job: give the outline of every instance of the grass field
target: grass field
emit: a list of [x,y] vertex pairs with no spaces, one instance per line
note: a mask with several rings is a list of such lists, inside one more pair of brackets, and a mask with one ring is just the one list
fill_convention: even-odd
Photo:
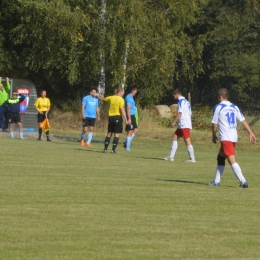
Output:
[[[117,149],[117,154],[102,154],[103,143],[93,143],[93,148],[81,147],[79,143],[54,140],[53,142],[0,138],[1,155],[0,183],[0,259],[166,259],[260,259],[260,226],[259,219],[260,213],[259,144],[250,145],[244,135],[237,147],[237,159],[249,184],[249,189],[238,189],[239,184],[229,166],[227,166],[220,187],[209,187],[204,184],[214,178],[217,153],[219,146],[213,145],[208,134],[199,134],[194,131],[193,142],[197,164],[184,163],[188,158],[184,144],[181,140],[174,162],[161,160],[169,153],[170,140],[150,139],[138,135],[133,141],[132,152],[127,153],[120,145]],[[93,138],[103,140],[104,134]],[[169,137],[172,130],[168,129]]]

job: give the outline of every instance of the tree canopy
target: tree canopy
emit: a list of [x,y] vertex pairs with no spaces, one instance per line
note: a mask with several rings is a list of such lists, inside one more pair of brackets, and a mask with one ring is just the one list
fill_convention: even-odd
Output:
[[105,95],[111,94],[118,85],[136,84],[139,89],[138,103],[143,107],[157,104],[162,100],[166,101],[173,88],[182,88],[184,93],[191,92],[194,102],[210,103],[214,101],[218,87],[225,87],[231,90],[231,96],[239,103],[245,105],[255,104],[259,98],[259,59],[260,55],[259,34],[260,10],[258,0],[196,0],[192,1],[188,0],[125,0],[119,1],[101,0],[1,0],[0,7],[0,74],[15,78],[27,78],[33,81],[38,89],[45,88],[52,99],[59,101],[66,99],[68,103],[83,96],[90,87],[97,87],[100,81],[100,71],[103,65],[105,74]]

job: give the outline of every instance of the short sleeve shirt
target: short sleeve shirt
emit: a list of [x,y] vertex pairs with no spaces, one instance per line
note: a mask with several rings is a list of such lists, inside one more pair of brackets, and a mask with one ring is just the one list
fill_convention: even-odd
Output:
[[245,120],[244,116],[243,115],[237,106],[228,101],[222,101],[222,102],[215,106],[213,112],[212,124],[218,124],[219,136],[220,141],[226,141],[237,142],[238,138],[237,131],[237,121],[241,122]]
[[44,97],[46,98],[39,97],[36,101],[34,105],[34,106],[42,112],[47,111],[48,109],[51,105],[49,98]]
[[98,99],[89,95],[87,96],[85,96],[82,101],[82,105],[84,105],[84,115],[89,118],[96,118],[96,109],[98,106]]
[[110,103],[109,108],[109,116],[120,116],[121,114],[121,108],[124,108],[125,104],[125,103],[123,98],[117,95],[112,95],[114,96],[109,96],[105,98],[104,99],[105,102],[109,102]]
[[130,115],[136,115],[136,110],[137,110],[136,108],[134,99],[132,95],[130,94],[128,94],[125,98],[126,107],[128,105],[130,105]]
[[192,129],[191,114],[192,114],[191,109],[190,103],[183,97],[179,97],[178,100],[178,113],[182,113],[181,117],[180,118],[178,121],[178,128],[181,129],[185,128]]

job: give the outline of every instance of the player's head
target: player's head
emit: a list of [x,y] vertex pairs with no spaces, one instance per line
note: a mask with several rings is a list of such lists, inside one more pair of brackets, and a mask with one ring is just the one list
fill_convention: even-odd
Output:
[[135,85],[131,85],[127,88],[129,88],[129,93],[133,94],[133,96],[136,95],[137,91],[138,91],[136,86]]
[[0,84],[0,90],[3,90],[4,88],[3,84]]
[[94,97],[97,95],[97,90],[95,88],[91,88],[90,90],[90,94],[93,98]]
[[182,94],[182,91],[181,90],[177,88],[178,89],[175,89],[173,93],[173,97],[176,99],[178,99],[178,96],[179,98]]
[[227,89],[223,88],[219,90],[218,93],[218,98],[221,99],[228,100],[229,97],[229,93]]
[[46,97],[46,90],[41,90],[40,94],[42,98]]
[[15,98],[17,98],[19,94],[18,92],[14,90],[13,92],[12,90],[12,96]]
[[123,87],[118,87],[116,91],[116,94],[122,97],[124,95],[125,91]]

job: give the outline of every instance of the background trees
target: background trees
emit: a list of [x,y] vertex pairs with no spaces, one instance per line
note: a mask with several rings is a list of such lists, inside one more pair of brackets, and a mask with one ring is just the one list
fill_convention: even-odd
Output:
[[214,103],[216,90],[221,86],[231,88],[235,101],[243,105],[251,105],[257,102],[259,94],[259,1],[254,0],[214,1],[202,0],[191,1],[163,0],[139,0],[105,1],[105,25],[102,26],[100,16],[102,9],[101,0],[57,0],[53,1],[43,0],[2,0],[0,7],[0,74],[14,77],[29,78],[35,83],[37,88],[45,88],[54,101],[66,100],[67,106],[82,97],[90,86],[97,87],[100,79],[101,55],[104,60],[106,94],[111,94],[118,85],[137,84],[140,90],[138,101],[143,107],[162,102],[169,102],[168,97],[174,87],[181,87],[186,94],[190,90],[194,102]]

